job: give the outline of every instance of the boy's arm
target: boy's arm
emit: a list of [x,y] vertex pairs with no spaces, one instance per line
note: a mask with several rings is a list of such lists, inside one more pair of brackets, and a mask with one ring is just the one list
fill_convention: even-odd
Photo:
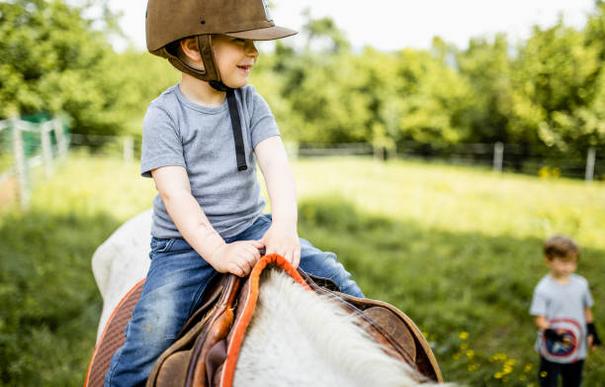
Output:
[[297,231],[297,219],[298,221],[295,181],[289,166],[285,149],[280,137],[274,136],[261,141],[255,148],[256,156],[266,184],[271,203],[273,220],[272,225],[262,239],[265,245],[267,254],[272,253],[280,254],[296,267],[300,261],[300,243]]
[[543,315],[539,315],[537,317],[536,315],[534,321],[537,328],[541,331],[548,329],[550,326],[550,325]]
[[219,272],[229,272],[240,276],[247,275],[251,270],[254,264],[260,257],[258,249],[262,247],[262,243],[255,241],[244,241],[227,244],[211,225],[199,204],[193,196],[186,170],[179,166],[167,166],[156,169],[151,172],[157,189],[168,213],[183,237],[197,253]]
[[592,323],[594,319],[591,308],[590,307],[586,307],[584,310],[585,320],[587,324]]
[[587,329],[587,336],[588,346],[592,348],[596,347],[601,345],[602,343],[596,329],[596,325],[594,323],[594,319],[592,311],[590,307],[586,307],[584,310],[585,317]]

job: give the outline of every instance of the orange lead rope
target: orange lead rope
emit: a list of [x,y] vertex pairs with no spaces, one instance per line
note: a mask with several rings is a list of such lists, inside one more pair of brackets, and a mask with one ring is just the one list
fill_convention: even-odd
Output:
[[261,258],[254,267],[250,275],[248,291],[246,298],[247,302],[243,307],[244,309],[239,319],[235,323],[233,337],[228,346],[227,351],[227,357],[223,369],[221,377],[221,385],[224,387],[232,387],[236,366],[244,336],[251,321],[254,313],[259,294],[260,284],[260,276],[266,267],[272,264],[281,268],[297,282],[307,290],[312,290],[294,267],[287,261],[283,257],[276,254],[270,254]]

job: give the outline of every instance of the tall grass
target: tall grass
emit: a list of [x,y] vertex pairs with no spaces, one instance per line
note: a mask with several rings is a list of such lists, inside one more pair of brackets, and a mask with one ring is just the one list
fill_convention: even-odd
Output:
[[[536,378],[537,356],[532,349],[535,332],[527,312],[534,285],[545,272],[541,254],[542,239],[555,232],[567,233],[584,247],[579,272],[591,282],[596,303],[595,314],[602,331],[604,292],[600,285],[605,279],[605,240],[600,237],[605,225],[605,184],[565,180],[543,180],[525,176],[497,175],[481,170],[405,162],[378,163],[370,159],[330,159],[300,160],[294,164],[300,200],[300,234],[322,248],[336,252],[369,297],[387,300],[409,314],[429,337],[447,379],[475,385],[530,385]],[[154,193],[152,181],[138,177],[138,166],[113,159],[74,155],[60,166],[54,178],[34,190],[31,210],[25,213],[5,209],[0,218],[0,381],[5,385],[80,385],[93,347],[101,303],[91,272],[90,259],[95,248],[122,222],[149,206]],[[586,385],[596,385],[605,379],[605,357],[601,351],[592,354],[586,365]]]

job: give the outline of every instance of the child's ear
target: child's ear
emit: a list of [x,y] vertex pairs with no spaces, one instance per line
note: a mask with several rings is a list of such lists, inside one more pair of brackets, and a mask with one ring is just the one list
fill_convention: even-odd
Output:
[[197,40],[194,38],[185,38],[180,41],[180,48],[186,60],[195,67],[201,69],[199,70],[204,70],[203,62],[198,47]]

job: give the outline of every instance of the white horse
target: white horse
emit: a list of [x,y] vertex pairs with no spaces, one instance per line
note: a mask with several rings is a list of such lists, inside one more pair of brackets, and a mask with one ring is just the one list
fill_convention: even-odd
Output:
[[103,307],[97,332],[97,340],[99,340],[106,324],[112,312],[121,300],[136,283],[145,278],[150,265],[149,253],[150,249],[150,238],[152,211],[148,210],[132,218],[119,227],[108,239],[97,248],[92,258],[92,268],[94,277],[103,300]]
[[[332,299],[305,290],[285,274],[273,271],[261,287],[259,302],[238,359],[234,381],[234,386],[376,386],[405,386],[430,385],[418,383],[419,377],[411,367],[387,355],[381,347],[361,328],[353,323],[351,316],[334,305]],[[145,277],[149,264],[151,212],[147,211],[131,219],[118,228],[95,252],[92,261],[94,275],[103,299],[103,309],[99,323],[97,341],[101,335],[111,313],[122,298],[135,284]]]

